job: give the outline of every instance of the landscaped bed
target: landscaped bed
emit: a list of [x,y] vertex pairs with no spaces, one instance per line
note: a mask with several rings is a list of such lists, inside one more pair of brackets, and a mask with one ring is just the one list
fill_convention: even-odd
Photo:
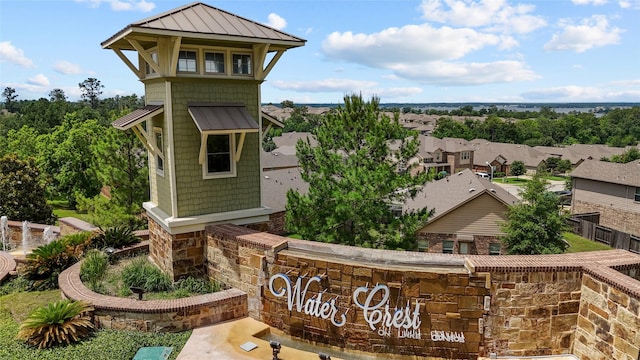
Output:
[[191,334],[191,330],[178,333],[161,333],[115,330],[102,329],[94,331],[92,335],[75,344],[64,346],[57,346],[50,349],[37,349],[16,338],[21,324],[32,311],[41,306],[60,300],[61,295],[59,290],[36,291],[24,291],[18,278],[3,284],[0,294],[9,293],[0,296],[0,359],[67,360],[99,360],[132,359],[140,347],[156,346],[173,347],[173,351],[168,359],[175,359],[181,350]]

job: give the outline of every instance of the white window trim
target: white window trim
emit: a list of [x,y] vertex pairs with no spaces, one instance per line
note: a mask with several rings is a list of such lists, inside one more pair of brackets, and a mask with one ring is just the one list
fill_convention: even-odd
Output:
[[469,160],[470,158],[470,152],[468,151],[462,151],[461,154],[461,159],[464,160]]
[[[165,141],[163,134],[162,127],[153,127],[154,140],[155,166],[156,174],[164,178],[164,168],[166,164],[165,158],[163,152],[163,148]],[[162,141],[162,147],[157,145],[157,134],[160,134]],[[159,169],[158,164],[158,157],[162,160],[163,165],[163,169]]]
[[[204,160],[202,163],[203,179],[215,179],[235,177],[237,176],[236,155],[236,138],[235,133],[211,133],[203,134],[202,144],[204,145],[205,149]],[[226,135],[230,137],[230,143],[229,141],[230,151],[230,172],[210,173],[208,171],[208,157],[206,153],[206,149],[207,139],[209,135]]]

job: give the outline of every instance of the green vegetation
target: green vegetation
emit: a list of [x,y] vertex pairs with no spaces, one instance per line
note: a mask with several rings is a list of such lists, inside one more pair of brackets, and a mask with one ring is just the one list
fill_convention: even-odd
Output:
[[107,254],[99,250],[94,249],[88,252],[81,266],[80,276],[82,281],[88,285],[88,288],[95,292],[101,292],[100,283],[106,275],[106,271],[109,264],[109,258]]
[[[175,360],[181,350],[191,334],[191,331],[176,333],[147,333],[134,331],[102,330],[95,331],[92,336],[72,345],[55,347],[48,349],[37,349],[16,338],[22,321],[36,308],[60,300],[60,293],[57,289],[48,291],[16,292],[6,295],[0,296],[0,359],[58,360],[84,360],[88,359],[97,360],[132,359],[140,347],[151,346],[164,346],[173,347],[174,349],[169,359]],[[17,281],[13,279],[9,283]]]
[[563,240],[562,234],[566,227],[566,221],[567,215],[560,211],[559,197],[552,192],[546,191],[547,182],[540,174],[536,174],[524,187],[521,193],[523,202],[510,206],[507,211],[507,222],[501,227],[506,235],[501,238],[506,247],[509,254],[519,254],[523,255],[536,254],[552,254],[564,252],[566,245]]
[[133,287],[138,287],[143,289],[146,293],[151,292],[159,292],[171,289],[172,283],[168,275],[162,272],[158,267],[151,263],[145,258],[141,257],[134,260],[122,270],[122,278],[124,285],[130,288]]
[[563,235],[564,238],[570,245],[565,252],[570,253],[585,252],[590,251],[607,250],[611,250],[612,248],[604,244],[587,239],[575,234],[568,232],[564,232]]
[[39,349],[48,348],[62,344],[67,345],[78,342],[82,339],[90,335],[94,327],[87,313],[93,309],[88,303],[81,302],[64,299],[35,309],[21,325],[17,337],[19,339],[25,340],[28,344],[38,347]]
[[[309,183],[309,194],[302,195],[292,190],[287,193],[286,224],[287,232],[300,234],[303,238],[355,246],[394,249],[414,249],[416,228],[425,223],[429,212],[425,209],[420,212],[397,214],[392,211],[392,206],[414,197],[430,176],[425,173],[412,175],[412,165],[407,166],[408,160],[417,153],[419,144],[417,133],[403,128],[398,119],[398,114],[392,119],[380,112],[378,99],[374,98],[369,102],[364,102],[361,96],[352,95],[344,97],[344,106],[327,115],[324,120],[315,130],[318,146],[312,147],[309,142],[299,141],[296,148],[303,179]],[[391,150],[392,143],[397,150]]]

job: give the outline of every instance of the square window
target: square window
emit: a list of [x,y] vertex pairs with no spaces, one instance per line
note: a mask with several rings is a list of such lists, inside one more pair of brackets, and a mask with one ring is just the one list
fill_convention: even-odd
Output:
[[501,244],[499,243],[491,243],[489,246],[489,255],[500,255],[501,251]]
[[468,151],[463,151],[461,154],[461,159],[464,160],[468,160],[470,157],[470,152]]
[[210,73],[225,73],[225,54],[217,52],[206,52],[205,55],[205,72]]
[[443,240],[443,253],[448,254],[453,254],[454,242],[449,240],[445,240],[444,242]]
[[418,251],[423,252],[428,252],[429,246],[429,241],[425,239],[419,239],[417,242],[418,247]]
[[459,245],[459,254],[469,254],[469,243],[464,242],[460,242]]
[[197,56],[196,51],[188,51],[180,51],[178,58],[177,71],[182,72],[197,72]]
[[251,75],[251,55],[245,54],[233,54],[232,58],[233,64],[233,74],[242,74]]
[[207,156],[206,171],[208,175],[227,174],[232,173],[233,167],[232,154],[233,156],[232,147],[231,135],[226,134],[224,135],[208,135],[207,140]]

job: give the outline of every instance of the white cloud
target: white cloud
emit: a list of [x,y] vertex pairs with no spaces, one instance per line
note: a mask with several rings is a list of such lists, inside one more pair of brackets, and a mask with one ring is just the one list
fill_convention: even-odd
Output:
[[625,87],[640,87],[640,79],[624,79],[626,80],[613,81],[608,84],[612,86]]
[[552,38],[544,47],[545,50],[552,51],[571,50],[580,53],[595,47],[600,47],[619,43],[620,39],[620,35],[624,30],[617,28],[610,28],[606,17],[602,15],[594,15],[590,18],[583,19],[579,24],[573,24],[570,20],[566,19],[560,20],[559,26],[562,28],[562,32],[554,34]]
[[419,87],[396,87],[394,88],[385,88],[369,90],[364,91],[363,93],[365,96],[368,92],[370,97],[374,95],[378,97],[383,101],[387,101],[390,99],[394,99],[412,97],[421,94],[423,91],[423,89]]
[[570,85],[566,86],[537,89],[525,92],[521,94],[524,99],[538,101],[564,101],[568,102],[572,101],[579,102],[630,101],[636,101],[640,96],[640,90],[635,90],[621,91],[616,88],[609,88],[605,86],[583,86]]
[[595,5],[593,6],[603,5],[607,3],[609,1],[607,0],[572,0],[572,3],[576,5]]
[[23,67],[34,67],[33,61],[28,58],[24,56],[23,50],[16,47],[12,45],[10,41],[4,41],[0,43],[0,62],[8,62],[13,63],[19,65]]
[[58,61],[54,66],[54,70],[59,73],[67,75],[75,75],[83,73],[83,71],[79,65],[75,64],[65,61]]
[[286,20],[277,14],[271,12],[268,16],[268,20],[267,25],[273,28],[280,30],[284,29],[287,25],[287,24]]
[[332,92],[336,91],[347,92],[360,91],[363,89],[371,88],[377,85],[377,83],[372,81],[368,81],[345,79],[340,79],[330,78],[330,79],[307,81],[285,81],[277,80],[269,83],[272,86],[281,90],[292,90],[306,92]]
[[424,0],[420,6],[423,18],[429,21],[444,23],[455,26],[470,27],[482,27],[496,31],[502,31],[510,33],[529,33],[547,24],[543,17],[530,14],[535,10],[535,6],[520,4],[513,6],[503,0]]
[[49,80],[48,79],[45,75],[41,74],[37,74],[37,75],[28,79],[28,83],[32,85],[39,86],[49,86],[50,84]]
[[389,28],[377,33],[369,34],[346,32],[342,33],[338,32],[331,33],[323,42],[322,51],[329,58],[348,61],[378,68],[387,68],[401,64],[421,63],[428,61],[448,60],[461,58],[470,52],[477,50],[489,45],[499,45],[501,40],[497,35],[479,33],[472,29],[454,29],[449,27],[435,28],[428,24],[409,25],[398,28]]
[[397,76],[425,84],[450,85],[478,85],[494,83],[507,83],[519,81],[527,81],[539,78],[538,74],[527,68],[524,62],[518,61],[505,60],[487,63],[471,63],[433,62],[427,62],[415,65],[401,65],[394,68],[394,71]]
[[76,0],[76,2],[83,3],[88,3],[92,7],[99,7],[103,3],[108,3],[113,11],[135,11],[148,12],[152,11],[155,7],[155,3],[144,0]]
[[621,8],[626,9],[632,8],[633,9],[640,9],[640,0],[620,0],[618,3]]

